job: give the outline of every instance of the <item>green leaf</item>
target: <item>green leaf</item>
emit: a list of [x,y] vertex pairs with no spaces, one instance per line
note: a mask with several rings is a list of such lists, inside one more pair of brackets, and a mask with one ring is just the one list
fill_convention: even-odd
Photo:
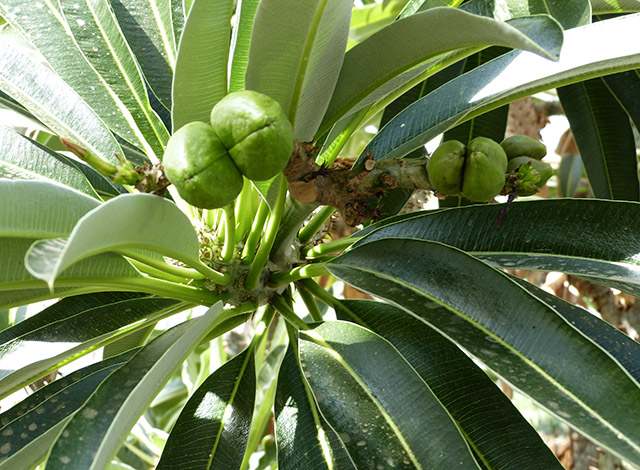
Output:
[[169,379],[187,357],[210,332],[229,316],[220,302],[208,310],[204,316],[184,323],[174,327],[155,339],[139,351],[131,360],[109,376],[98,389],[69,422],[53,447],[47,461],[47,468],[53,470],[74,468],[102,469],[112,458],[117,451],[124,437],[151,402],[153,397]]
[[505,395],[473,361],[454,344],[427,325],[403,310],[380,302],[364,301],[343,301],[344,311],[337,309],[339,318],[354,321],[383,337],[393,345],[418,373],[452,416],[481,463],[489,470],[506,468],[529,469],[562,469],[560,463],[537,433],[522,416]]
[[0,459],[0,469],[30,468],[44,459],[59,433],[70,417],[89,397],[106,377],[130,359],[135,351],[131,351],[122,355],[90,365],[58,379],[34,393],[20,403],[0,415],[0,433],[3,437],[3,446],[10,450],[3,453]]
[[120,194],[115,186],[108,180],[91,168],[63,155],[52,151],[37,142],[9,129],[0,127],[0,177],[12,179],[40,180],[63,185],[97,199],[99,193],[115,195]]
[[260,194],[262,198],[267,204],[272,212],[274,210],[278,192],[278,188],[282,177],[280,174],[271,179],[264,181],[251,181],[251,183],[254,187]]
[[[100,347],[112,337],[134,330],[139,329],[142,325],[185,309],[185,304],[169,299],[130,293],[110,292],[71,297],[61,300],[28,319],[0,332],[0,393],[3,397],[45,375]],[[38,355],[31,354],[34,348],[38,348]]]
[[295,137],[302,141],[310,140],[315,132],[331,97],[343,59],[348,35],[349,19],[352,6],[352,0],[310,0],[306,2],[292,2],[288,0],[262,0],[256,12],[252,34],[245,80],[247,88],[266,94],[279,102],[294,126]]
[[495,225],[504,205],[475,206],[410,214],[406,219],[390,220],[385,224],[370,227],[367,231],[375,230],[365,241],[387,238],[410,238],[440,242],[458,248],[499,266],[510,269],[525,269],[566,272],[583,277],[590,277],[602,284],[618,286],[624,282],[623,289],[634,295],[640,295],[640,220],[638,216],[640,204],[631,202],[616,202],[600,200],[570,199],[558,199],[539,201],[525,201],[512,204],[499,227]]
[[134,121],[141,134],[139,141],[149,155],[155,155],[157,159],[161,159],[168,136],[167,130],[160,119],[151,108],[142,76],[134,57],[118,25],[107,0],[85,0],[81,1],[71,0],[60,0],[61,8],[76,41],[84,56],[119,98],[126,109],[122,114]]
[[211,108],[227,94],[227,73],[231,24],[231,18],[233,11],[233,0],[194,0],[181,37],[172,89],[172,123],[174,131],[192,121],[210,122]]
[[391,344],[371,331],[353,324],[341,322],[326,322],[312,330],[300,331],[300,359],[304,373],[313,391],[322,414],[340,437],[357,468],[446,468],[479,469],[465,440],[447,412],[420,377]]
[[638,4],[637,0],[590,0],[594,14],[606,14],[611,13],[632,12],[636,12],[640,11],[640,4]]
[[97,200],[67,187],[45,181],[0,179],[0,202],[2,209],[0,213],[0,237],[49,238],[68,236],[77,222],[88,212],[100,205]]
[[[43,65],[22,50],[13,46],[11,40],[5,40],[5,35],[0,33],[0,88],[24,106],[55,133],[72,139],[95,154],[116,163],[115,154],[121,154],[121,150],[115,139],[100,118],[74,90],[49,68]],[[110,107],[97,108],[106,114]]]
[[598,345],[621,365],[620,366],[640,385],[640,349],[637,342],[613,326],[587,311],[564,300],[550,294],[534,285],[515,276],[511,278],[543,301],[551,304],[562,317],[574,327]]
[[354,8],[351,15],[349,38],[351,43],[357,43],[368,37],[394,21],[407,2],[404,0],[392,0],[384,3],[374,3],[366,5],[360,8]]
[[477,14],[493,17],[499,20],[504,21],[512,18],[540,14],[546,14],[550,15],[560,22],[564,29],[570,29],[576,27],[585,25],[591,23],[591,6],[588,0],[509,0],[506,2],[487,2],[483,0],[472,0],[461,6],[462,9]]
[[[26,268],[36,277],[44,280],[52,287],[57,276],[68,267],[81,260],[106,252],[126,252],[135,249],[141,249],[159,253],[195,266],[199,264],[199,245],[197,236],[188,218],[171,201],[154,195],[141,193],[122,195],[108,201],[85,215],[76,225],[66,241],[57,239],[37,242],[29,251],[26,257]],[[167,227],[161,231],[158,227]]]
[[[74,38],[68,33],[69,27],[56,3],[55,7],[51,2],[42,2],[43,8],[25,8],[23,0],[1,0],[0,5],[0,13],[36,47],[56,73],[96,112],[100,114],[106,125],[128,141],[141,146],[141,134],[125,105],[88,62],[78,48]],[[5,61],[0,57],[2,68],[14,69],[17,65]],[[71,103],[66,103],[65,108],[76,111]],[[28,94],[35,95],[32,83]],[[13,96],[16,99],[29,109],[24,101]],[[49,110],[54,111],[56,108],[50,106]],[[54,86],[51,82],[47,86]],[[40,76],[38,81],[43,81]]]
[[278,375],[278,385],[276,394],[274,411],[278,454],[278,465],[281,470],[296,470],[301,468],[328,469],[340,470],[347,469],[352,470],[356,468],[350,458],[342,442],[336,433],[328,424],[319,412],[318,407],[306,382],[292,348],[289,347],[285,356]]
[[566,197],[574,197],[576,194],[580,184],[580,180],[582,176],[583,167],[581,159],[579,154],[567,154],[562,157],[558,171],[558,178],[562,195]]
[[[439,243],[410,239],[386,239],[366,243],[336,258],[329,266],[331,272],[352,285],[400,306],[456,342],[553,414],[614,453],[636,465],[640,460],[640,432],[635,417],[627,413],[640,399],[640,387],[613,358],[563,319],[552,306],[525,290],[503,273],[462,251]],[[599,377],[585,386],[585,377]],[[615,402],[602,398],[616,395]]]
[[249,53],[249,50],[254,18],[260,0],[240,0],[239,7],[236,7],[236,21],[232,33],[232,38],[231,42],[233,54],[229,79],[229,92],[239,91],[245,89],[245,76]]
[[140,66],[145,79],[160,103],[167,109],[171,109],[171,86],[176,60],[176,39],[174,35],[172,20],[171,0],[111,0],[110,5],[122,31]]
[[378,160],[402,157],[455,125],[520,98],[541,91],[595,77],[640,67],[640,44],[628,40],[640,26],[640,15],[628,15],[623,17],[604,21],[571,30],[565,32],[562,53],[559,62],[551,62],[528,52],[514,51],[479,67],[451,81],[410,106],[378,133],[360,156],[359,162],[368,151]]
[[223,468],[232,470],[240,468],[246,446],[254,408],[256,381],[256,373],[252,350],[245,350],[223,365],[207,378],[188,400],[170,434],[156,470],[169,470],[177,468],[186,470],[213,469]]
[[636,129],[640,128],[640,69],[630,71],[603,77],[603,81],[613,94],[620,104],[625,110],[635,125]]
[[541,16],[514,20],[509,24],[451,8],[434,8],[399,20],[368,38],[347,52],[334,93],[320,129],[325,130],[340,119],[374,102],[405,84],[426,70],[427,66],[421,64],[430,59],[429,66],[436,65],[438,55],[451,51],[469,49],[467,55],[490,45],[499,45],[532,51],[548,58],[557,59],[562,39],[562,30],[556,21],[546,16]]
[[598,78],[566,86],[557,89],[558,96],[568,119],[595,197],[605,199],[616,199],[636,201],[640,200],[640,183],[638,179],[636,149],[635,141],[629,117],[602,80]]
[[455,7],[461,4],[463,0],[409,0],[403,10],[399,16],[399,18],[403,18],[411,15],[419,11],[425,11],[428,9],[437,7],[450,6]]

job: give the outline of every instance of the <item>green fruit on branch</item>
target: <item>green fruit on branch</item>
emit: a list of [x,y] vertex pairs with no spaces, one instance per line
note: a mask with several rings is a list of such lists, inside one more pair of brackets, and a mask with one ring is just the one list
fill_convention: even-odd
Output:
[[465,145],[456,140],[451,140],[441,144],[434,152],[430,158],[427,167],[428,174],[430,183],[435,190],[443,194],[454,196],[460,194],[462,190],[462,173],[465,159],[466,151]]
[[513,135],[503,140],[500,144],[506,153],[508,160],[523,156],[537,160],[541,160],[546,155],[547,151],[546,146],[537,140],[525,135]]
[[475,137],[468,146],[462,181],[462,194],[468,199],[475,202],[481,202],[490,200],[500,193],[506,181],[507,157],[502,147],[496,142],[490,139],[483,137]]
[[183,199],[196,207],[207,209],[224,207],[235,199],[241,191],[243,184],[242,175],[230,157],[227,149],[223,144],[212,127],[208,124],[203,122],[191,122],[182,127],[172,135],[166,148],[163,160],[163,164],[165,175],[176,188]]
[[259,181],[268,180],[282,171],[289,161],[294,143],[292,126],[278,103],[269,97],[255,91],[243,90],[226,96],[213,107],[211,114],[211,124],[238,169],[249,179]]
[[529,196],[538,192],[546,183],[553,174],[553,170],[550,164],[528,157],[517,157],[509,161],[507,168],[507,173],[513,173],[515,177],[514,187],[518,196]]

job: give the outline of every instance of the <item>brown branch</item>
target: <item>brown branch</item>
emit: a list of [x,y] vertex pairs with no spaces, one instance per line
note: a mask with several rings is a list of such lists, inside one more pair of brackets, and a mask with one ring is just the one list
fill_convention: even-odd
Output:
[[354,225],[377,218],[377,208],[366,201],[373,197],[379,201],[387,191],[397,188],[405,189],[409,195],[414,189],[430,189],[426,168],[427,159],[391,159],[378,162],[369,157],[358,169],[351,169],[351,161],[338,159],[331,168],[322,167],[314,162],[318,149],[310,144],[296,142],[291,160],[283,172],[288,179],[290,195],[301,202],[313,203],[335,207],[341,212],[349,225]]

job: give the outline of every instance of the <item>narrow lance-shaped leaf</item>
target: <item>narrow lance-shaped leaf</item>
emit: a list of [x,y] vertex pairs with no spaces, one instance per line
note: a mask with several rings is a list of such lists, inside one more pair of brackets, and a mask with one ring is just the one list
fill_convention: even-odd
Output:
[[[334,93],[321,126],[321,132],[340,119],[376,101],[422,73],[426,67],[415,67],[446,52],[462,49],[486,47],[490,45],[498,45],[529,50],[548,58],[557,59],[562,39],[562,31],[558,23],[550,17],[543,16],[515,19],[511,24],[472,14],[453,8],[434,8],[402,19],[393,23],[362,42],[347,52]],[[409,49],[405,44],[413,44]]]
[[[144,140],[135,122],[126,106],[88,62],[82,54],[69,31],[69,26],[58,7],[51,2],[41,2],[42,8],[26,8],[23,0],[1,0],[0,5],[0,13],[36,47],[55,71],[94,111],[99,112],[106,125],[128,141],[141,146]],[[24,102],[19,99],[17,100],[26,106]],[[50,108],[52,112],[56,108]]]
[[340,437],[356,467],[412,469],[445,468],[479,469],[466,442],[448,413],[421,378],[392,345],[379,336],[364,328],[346,322],[326,322],[313,329],[300,332],[300,359],[304,373],[312,389],[323,415]]
[[[385,239],[363,244],[336,258],[330,266],[330,271],[350,284],[400,306],[456,342],[553,414],[621,457],[633,463],[640,462],[640,431],[634,417],[628,413],[640,400],[640,388],[611,356],[565,321],[551,306],[513,282],[508,276],[460,250],[439,243],[408,239]],[[602,379],[585,383],[584,376]],[[614,395],[618,398],[614,402],[603,398]]]
[[454,419],[473,450],[478,460],[489,470],[511,468],[536,470],[542,468],[550,470],[563,468],[560,463],[537,433],[484,371],[453,343],[422,322],[403,310],[381,302],[363,301],[344,301],[338,311],[339,318],[354,321],[382,336],[393,345],[420,375]]
[[92,168],[51,150],[21,134],[5,128],[0,128],[0,177],[12,179],[39,180],[61,184],[95,198],[104,193],[115,195],[120,194],[115,186]]
[[303,376],[302,370],[290,345],[279,370],[274,412],[275,416],[276,440],[278,451],[278,465],[281,470],[296,470],[302,468],[312,468],[318,470],[357,470],[351,460],[340,437],[328,424],[319,411],[312,393]]
[[[20,387],[25,386],[43,375],[56,369],[94,350],[110,337],[134,328],[147,319],[162,317],[184,309],[186,304],[173,300],[132,293],[110,292],[71,297],[61,300],[31,317],[0,333],[0,395],[5,396]],[[35,348],[39,351],[38,356],[28,353]]]
[[156,470],[171,470],[177,468],[188,470],[205,470],[221,468],[239,469],[243,458],[251,423],[254,406],[256,385],[255,368],[252,348],[242,352],[224,364],[208,377],[189,399],[172,429]]
[[640,200],[640,184],[638,180],[637,163],[635,139],[628,115],[602,80],[598,78],[566,86],[557,89],[558,96],[568,119],[595,197],[605,199],[616,199],[636,201]]
[[34,245],[26,258],[27,268],[37,277],[46,281],[51,287],[58,274],[76,262],[94,255],[111,251],[124,251],[137,248],[160,253],[196,266],[200,263],[198,254],[199,246],[196,233],[188,219],[173,203],[163,198],[148,194],[129,194],[112,199],[84,216],[77,224],[66,242],[58,240],[45,240]]
[[239,0],[236,7],[235,22],[232,33],[231,49],[233,53],[230,69],[229,80],[229,92],[239,91],[245,89],[245,76],[251,37],[255,15],[260,0]]
[[627,40],[640,26],[640,15],[628,15],[566,31],[561,55],[558,62],[552,62],[527,52],[513,51],[455,79],[418,101],[398,115],[379,132],[359,157],[358,164],[368,151],[377,160],[402,157],[456,124],[525,96],[544,90],[595,77],[640,67],[640,45],[636,42]]
[[228,317],[222,307],[222,303],[218,303],[208,310],[205,315],[197,319],[191,320],[174,327],[155,339],[143,348],[126,364],[109,376],[66,426],[53,448],[47,461],[47,467],[53,470],[68,469],[101,469],[108,464],[120,446],[122,437],[128,432],[148,406],[154,396],[168,380],[186,358],[215,327]]
[[315,131],[331,96],[344,55],[348,33],[349,21],[352,2],[348,0],[313,0],[305,2],[293,2],[286,0],[268,0],[259,2],[252,33],[246,75],[246,87],[268,95],[279,102],[294,126],[295,137],[301,140],[309,140]]
[[65,377],[61,377],[28,397],[19,404],[0,414],[0,433],[3,437],[3,448],[9,450],[0,456],[0,470],[22,468],[30,468],[44,459],[59,433],[70,417],[89,397],[106,377],[123,364],[127,362],[136,351],[132,350],[119,356],[82,368]]
[[[22,50],[12,46],[11,41],[3,39],[5,35],[0,33],[0,86],[2,90],[25,107],[44,124],[58,135],[69,137],[97,155],[116,163],[115,154],[122,154],[121,150],[113,136],[102,120],[79,94],[49,68],[44,66]],[[109,108],[102,108],[103,112]]]
[[227,94],[227,74],[232,11],[234,0],[194,0],[181,37],[172,88],[172,124],[174,131],[186,124],[193,121],[209,122],[211,110],[216,103]]
[[606,76],[603,79],[606,85],[611,91],[624,109],[628,113],[636,128],[640,128],[640,69],[630,71]]
[[[512,204],[498,228],[496,224],[505,205],[488,205],[411,214],[403,221],[401,216],[396,223],[390,220],[385,223],[366,240],[389,238],[410,238],[435,241],[456,247],[504,268],[560,271],[595,279],[600,283],[616,286],[636,296],[640,295],[640,221],[637,216],[640,207],[639,203],[596,200],[571,200],[569,199],[519,202]],[[363,234],[375,229],[373,224]],[[603,215],[608,220],[609,224],[603,223]]]
[[161,159],[165,143],[168,139],[168,132],[161,120],[151,108],[142,76],[131,50],[119,27],[107,0],[61,0],[60,4],[68,24],[79,47],[85,57],[119,98],[127,109],[142,135],[140,143],[150,156],[155,154],[157,159]]
[[171,86],[176,60],[176,43],[179,38],[174,37],[172,18],[171,0],[117,0],[110,3],[119,25],[141,68],[143,74],[152,91],[163,106],[167,109],[171,109]]

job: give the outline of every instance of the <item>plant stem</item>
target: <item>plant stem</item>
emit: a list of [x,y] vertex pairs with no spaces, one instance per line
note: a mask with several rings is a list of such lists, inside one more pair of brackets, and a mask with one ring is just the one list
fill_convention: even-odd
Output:
[[296,283],[296,287],[298,292],[306,307],[311,317],[314,321],[319,322],[323,321],[324,319],[316,302],[312,294],[300,283]]
[[310,264],[294,268],[289,271],[286,271],[275,273],[269,279],[270,283],[278,285],[284,285],[305,278],[310,278],[329,274],[328,270],[324,264],[319,263],[317,264]]
[[305,256],[306,258],[310,258],[312,259],[324,256],[330,254],[344,251],[346,249],[356,242],[361,237],[347,237],[333,241],[323,244],[314,246],[306,251]]
[[255,256],[257,247],[260,240],[265,222],[269,213],[269,208],[266,202],[262,200],[260,203],[258,210],[243,250],[242,255],[242,264],[249,265],[253,260]]
[[115,252],[126,256],[126,257],[170,275],[177,277],[197,280],[201,280],[207,278],[204,274],[194,269],[173,265],[161,260],[150,257],[131,250],[120,250]]
[[203,219],[205,223],[209,228],[214,229],[218,225],[220,218],[220,211],[217,209],[209,209],[203,211]]
[[329,168],[335,161],[340,153],[356,130],[364,123],[369,116],[368,112],[372,106],[370,105],[365,107],[352,116],[347,125],[331,143],[327,149],[319,155],[316,160],[318,164]]
[[244,182],[242,190],[235,203],[235,215],[236,223],[235,244],[240,243],[251,227],[251,222],[254,216],[253,209],[253,192],[255,191],[251,183],[248,179],[244,178]]
[[225,221],[225,239],[221,254],[223,262],[228,263],[233,259],[236,238],[235,229],[235,215],[234,204],[231,203],[224,207]]
[[298,330],[306,330],[310,328],[309,325],[297,316],[294,311],[283,296],[280,295],[275,297],[271,300],[271,303],[282,316],[286,321]]
[[287,192],[287,182],[283,175],[279,175],[278,192],[275,206],[268,220],[267,225],[260,244],[245,280],[245,289],[250,292],[257,288],[261,274],[268,260],[270,252],[276,238],[284,210]]
[[301,242],[305,243],[309,241],[322,227],[328,219],[332,216],[336,209],[330,206],[323,206],[311,219],[298,233],[298,237]]
[[[137,269],[141,272],[155,278],[163,279],[169,281],[178,283],[187,284],[193,279],[185,277],[180,277],[162,270],[156,268],[140,261],[130,258],[132,259],[127,260]],[[201,276],[201,273],[196,272],[198,276]]]
[[317,298],[326,304],[334,309],[341,306],[341,302],[314,281],[308,278],[306,279],[302,279],[296,283],[315,296]]

